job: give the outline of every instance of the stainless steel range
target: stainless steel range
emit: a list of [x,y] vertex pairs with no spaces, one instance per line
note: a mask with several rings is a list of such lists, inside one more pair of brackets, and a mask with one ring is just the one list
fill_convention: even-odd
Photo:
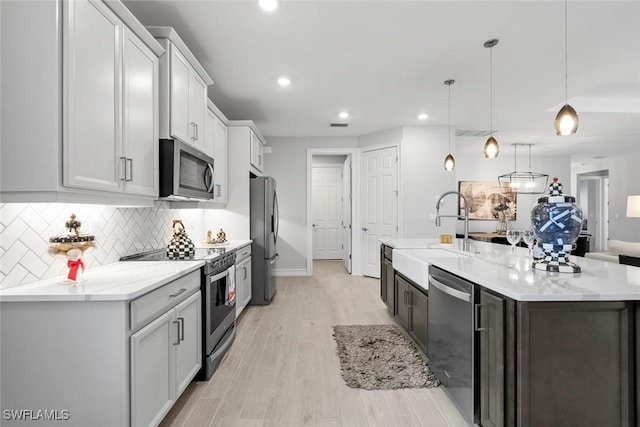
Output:
[[[196,377],[197,380],[206,380],[211,377],[235,339],[235,275],[234,271],[235,251],[227,251],[223,248],[197,248],[193,257],[184,260],[200,260],[205,261],[205,265],[201,270],[201,288],[203,304],[202,315],[202,329],[203,367]],[[120,259],[122,261],[181,261],[168,258],[164,249],[159,249],[153,251],[127,256]]]

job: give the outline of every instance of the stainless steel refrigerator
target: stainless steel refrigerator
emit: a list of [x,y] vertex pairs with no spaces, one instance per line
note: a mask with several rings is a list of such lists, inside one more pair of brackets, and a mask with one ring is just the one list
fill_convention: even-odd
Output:
[[265,305],[271,302],[276,291],[276,280],[274,272],[278,256],[277,249],[278,230],[279,224],[278,204],[275,179],[271,177],[257,177],[250,180],[251,195],[250,200],[250,232],[252,241],[252,296],[249,304],[256,305]]

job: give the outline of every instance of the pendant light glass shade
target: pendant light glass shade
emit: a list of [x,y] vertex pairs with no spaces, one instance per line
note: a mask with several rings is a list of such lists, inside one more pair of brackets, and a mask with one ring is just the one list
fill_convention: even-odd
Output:
[[494,158],[498,156],[499,152],[499,146],[497,140],[492,136],[488,138],[488,139],[485,143],[483,151],[485,159],[486,158]]
[[[493,95],[492,84],[493,80],[492,71],[492,48],[498,44],[498,39],[490,39],[483,44],[484,48],[489,48],[490,54],[490,122],[490,133],[493,134],[494,132],[492,125],[492,101]],[[499,145],[497,140],[491,135],[487,140],[484,145],[483,151],[484,157],[489,159],[496,158],[499,154]]]
[[449,153],[446,157],[444,161],[444,169],[447,171],[453,171],[455,168],[455,160],[451,153],[451,146],[450,142],[451,136],[451,85],[456,81],[452,79],[448,79],[443,83],[448,86],[449,90],[449,114],[448,121],[449,125],[448,127]]
[[554,124],[556,135],[561,136],[566,136],[572,134],[576,132],[578,127],[578,118],[577,113],[574,108],[567,104],[565,104],[559,111],[555,119]]
[[565,104],[559,111],[554,122],[554,128],[557,136],[565,136],[570,135],[576,132],[578,127],[578,116],[574,108],[568,104],[568,63],[567,32],[567,0],[565,0],[565,77]]
[[444,169],[447,171],[453,171],[455,168],[455,161],[454,157],[450,154],[448,154],[445,159],[444,162]]
[[[499,185],[501,193],[537,194],[541,194],[545,193],[547,189],[548,175],[531,171],[531,148],[532,144],[512,144],[514,147],[514,171],[510,173],[502,175],[498,177]],[[518,146],[528,146],[529,150],[529,171],[518,171],[517,166],[517,155],[516,151]]]

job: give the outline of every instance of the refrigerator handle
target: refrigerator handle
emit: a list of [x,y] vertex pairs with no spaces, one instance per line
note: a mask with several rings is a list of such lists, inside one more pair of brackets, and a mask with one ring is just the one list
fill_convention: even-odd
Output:
[[279,230],[279,207],[277,197],[277,192],[274,191],[274,214],[272,217],[272,229],[274,233],[274,243],[278,242],[277,241]]

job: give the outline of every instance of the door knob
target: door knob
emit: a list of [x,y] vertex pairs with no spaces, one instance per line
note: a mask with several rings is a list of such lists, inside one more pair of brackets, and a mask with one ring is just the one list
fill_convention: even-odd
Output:
[[368,231],[368,228],[364,227],[363,226],[362,231],[366,231],[364,232]]

